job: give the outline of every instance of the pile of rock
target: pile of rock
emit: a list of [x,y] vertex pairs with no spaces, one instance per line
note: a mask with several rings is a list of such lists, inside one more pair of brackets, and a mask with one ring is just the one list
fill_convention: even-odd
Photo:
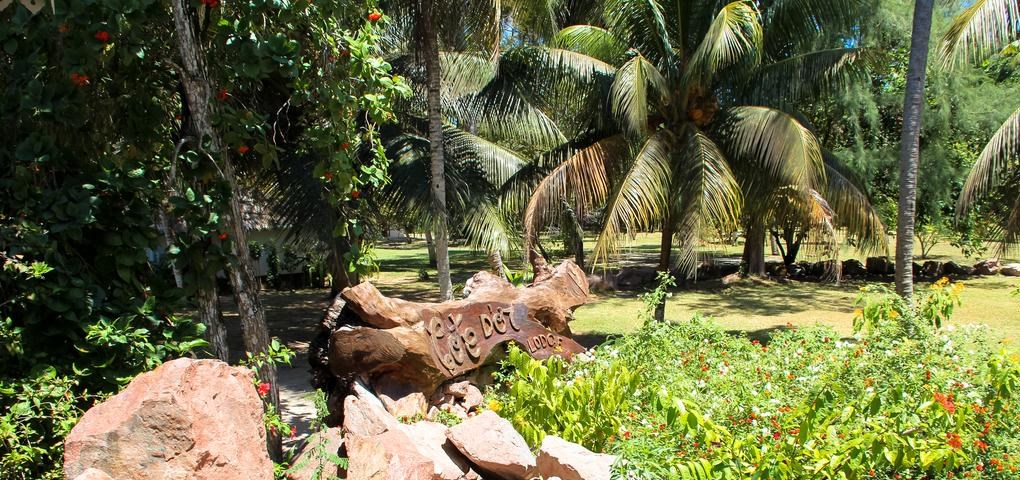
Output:
[[[87,411],[65,441],[65,477],[76,480],[181,479],[251,480],[274,479],[274,467],[267,453],[262,401],[257,394],[250,371],[213,360],[178,359],[137,377],[124,391]],[[311,434],[288,475],[292,480],[343,478],[354,480],[455,480],[484,479],[529,480],[533,478],[571,480],[608,480],[616,457],[594,452],[556,437],[546,437],[536,455],[509,422],[490,410],[478,411],[482,394],[469,382],[452,382],[442,389],[444,400],[464,411],[463,421],[451,428],[430,420],[403,423],[388,411],[383,401],[358,381],[343,402],[344,424]],[[339,467],[341,457],[348,457],[346,472]]]
[[[401,423],[386,410],[382,401],[363,388],[358,388],[344,400],[345,419],[342,428],[330,430],[337,439],[328,445],[338,447],[330,453],[350,458],[347,471],[337,468],[336,475],[350,479],[407,480],[429,480],[488,479],[523,480],[536,478],[570,480],[608,480],[616,457],[592,452],[579,445],[551,436],[545,438],[536,456],[509,421],[488,410],[479,412],[469,411],[465,420],[453,427],[426,420],[410,423]],[[307,480],[313,477],[291,474],[292,480]],[[295,463],[300,464],[303,457],[314,453],[305,453]],[[456,383],[453,392],[463,385]],[[473,395],[470,389],[465,395]]]

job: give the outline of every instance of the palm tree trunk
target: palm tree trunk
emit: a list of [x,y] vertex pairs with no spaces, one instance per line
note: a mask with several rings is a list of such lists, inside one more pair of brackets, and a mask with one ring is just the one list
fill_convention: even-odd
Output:
[[[662,272],[670,272],[672,264],[671,258],[674,232],[672,219],[667,209],[662,229],[662,234],[660,242],[660,256],[658,270]],[[665,306],[665,299],[663,299],[655,306],[654,319],[659,322],[664,322]]]
[[432,236],[431,229],[427,228],[425,231],[425,238],[428,255],[428,266],[434,268],[437,266],[436,250],[434,240]]
[[[232,284],[241,322],[243,338],[246,350],[253,355],[268,352],[269,342],[268,330],[263,311],[243,223],[240,194],[233,166],[211,122],[212,86],[208,76],[204,55],[195,32],[193,13],[184,0],[172,0],[172,5],[178,46],[181,58],[182,78],[189,115],[188,121],[192,132],[197,138],[209,138],[214,159],[217,153],[221,163],[220,168],[232,192],[228,210],[221,217],[229,235],[235,262],[228,263],[228,274]],[[271,386],[267,400],[279,411],[279,392],[275,366],[268,362],[258,369],[259,379]],[[267,436],[267,447],[271,456],[278,461],[282,459],[282,446],[280,432],[270,432]]]
[[450,274],[447,221],[442,120],[440,85],[441,76],[439,58],[438,36],[433,23],[433,0],[422,0],[421,17],[418,22],[424,41],[423,52],[427,81],[427,94],[431,159],[431,171],[433,202],[435,213],[435,243],[437,266],[437,274],[440,290],[440,301],[452,300],[452,283]]
[[765,227],[752,220],[747,222],[745,230],[745,242],[743,255],[742,259],[747,269],[747,275],[752,276],[765,276],[766,272],[765,265],[764,245],[766,238],[766,231]]
[[923,110],[924,92],[933,6],[933,0],[916,0],[914,10],[910,53],[906,83],[900,153],[900,188],[897,221],[896,260],[895,283],[897,292],[904,298],[911,299],[913,291],[913,249],[918,167],[919,163],[919,138]]

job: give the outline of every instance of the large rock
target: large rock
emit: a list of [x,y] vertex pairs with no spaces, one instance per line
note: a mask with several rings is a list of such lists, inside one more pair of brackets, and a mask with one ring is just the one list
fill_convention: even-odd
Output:
[[1020,277],[1020,263],[1011,263],[1009,264],[1003,265],[999,272],[1001,274],[1005,276]]
[[468,462],[447,437],[448,428],[441,424],[423,421],[410,425],[402,425],[401,428],[407,436],[418,453],[433,462],[435,479],[454,480],[472,478],[479,478],[471,469]]
[[653,267],[623,267],[616,276],[615,283],[617,288],[626,290],[631,289],[637,289],[654,284],[658,271]]
[[868,273],[872,275],[886,275],[895,273],[895,263],[885,256],[879,257],[868,257],[865,263],[865,267]]
[[537,471],[545,478],[558,477],[564,480],[609,480],[611,476],[612,466],[618,458],[613,455],[594,453],[582,446],[562,439],[558,437],[549,435],[543,439],[537,458]]
[[117,480],[141,479],[252,480],[273,478],[273,464],[267,454],[262,402],[253,384],[253,376],[250,370],[232,367],[217,360],[178,359],[164,364],[152,371],[139,375],[121,392],[87,411],[65,440],[64,470],[67,478],[75,478],[91,467],[101,470]]
[[489,409],[449,429],[447,435],[451,442],[473,463],[482,470],[487,479],[490,475],[510,480],[527,479],[536,467],[536,461],[522,436],[515,430],[509,421],[500,417]]
[[942,263],[934,260],[930,260],[925,262],[922,266],[921,273],[923,277],[932,278],[942,275],[943,269]]
[[340,474],[339,465],[330,460],[329,455],[339,457],[341,447],[343,443],[341,428],[333,427],[312,434],[308,437],[302,450],[295,458],[287,474],[288,480],[314,480],[332,478]]
[[943,274],[955,277],[968,276],[973,274],[975,269],[967,265],[960,265],[953,261],[950,261],[943,264]]
[[344,411],[343,432],[347,435],[353,435],[365,437],[377,435],[393,429],[399,428],[400,423],[384,409],[375,403],[359,396],[350,395],[344,399]]
[[406,434],[400,428],[377,435],[365,437],[357,436],[347,437],[345,441],[349,460],[347,474],[347,478],[353,480],[436,480],[434,462],[420,454]]
[[423,416],[427,411],[429,405],[426,396],[420,391],[415,390],[413,386],[396,381],[392,377],[382,376],[373,385],[378,396],[388,412],[397,418],[406,419]]
[[1001,265],[998,259],[988,259],[976,263],[974,266],[974,273],[986,276],[994,275],[998,274],[1001,267]]
[[857,277],[867,275],[867,270],[862,262],[856,259],[849,259],[842,262],[842,275],[849,277]]

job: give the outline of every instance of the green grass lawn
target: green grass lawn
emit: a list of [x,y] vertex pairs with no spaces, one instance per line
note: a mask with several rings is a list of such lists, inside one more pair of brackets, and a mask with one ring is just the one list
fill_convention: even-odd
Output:
[[[667,305],[666,316],[670,321],[683,321],[696,314],[713,317],[728,329],[747,332],[764,331],[790,325],[827,324],[842,334],[850,334],[854,305],[861,283],[847,281],[842,284],[799,282],[782,283],[747,279],[725,288],[709,289],[697,287],[675,291]],[[961,303],[953,319],[953,323],[986,323],[1002,338],[1020,338],[1020,299],[1009,294],[1020,285],[1020,279],[996,276],[966,280]],[[376,250],[382,271],[371,279],[384,294],[417,301],[436,301],[435,269],[427,268],[429,281],[418,280],[419,270],[427,267],[427,253],[422,241],[409,244],[379,246]],[[597,337],[631,332],[640,325],[639,313],[642,307],[637,292],[616,292],[611,294],[593,295],[589,303],[575,311],[576,320],[571,324],[576,334]],[[617,259],[618,264],[655,265],[660,240],[658,234],[640,234],[624,244]],[[451,264],[454,283],[458,290],[471,275],[488,267],[485,254],[465,247],[451,247]],[[946,244],[935,246],[931,257],[943,261],[950,259],[966,264],[959,251]],[[708,245],[701,250],[704,255],[728,257],[739,255],[741,246]],[[505,259],[510,268],[521,268],[523,260]],[[868,256],[847,250],[843,258]],[[928,288],[925,283],[917,288]]]

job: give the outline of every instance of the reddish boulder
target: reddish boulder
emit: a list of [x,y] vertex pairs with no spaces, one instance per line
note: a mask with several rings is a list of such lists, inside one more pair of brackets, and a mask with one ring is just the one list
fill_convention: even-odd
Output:
[[457,480],[467,478],[477,478],[467,461],[447,438],[448,428],[441,424],[423,421],[410,425],[401,425],[402,429],[416,449],[418,453],[432,461],[434,466],[434,472],[436,480]]
[[262,401],[257,394],[250,371],[215,360],[178,359],[164,364],[152,371],[139,375],[121,392],[87,411],[65,440],[64,472],[67,478],[74,478],[95,467],[118,480],[140,479],[252,480],[273,478],[273,465],[267,453]]
[[580,445],[549,435],[543,439],[537,459],[537,470],[545,478],[558,477],[564,480],[609,480],[611,476],[612,466],[618,458],[613,455],[594,453]]
[[369,437],[351,436],[346,439],[346,447],[349,460],[347,478],[353,480],[432,480],[436,479],[434,462],[420,454],[405,433],[398,429]]
[[344,413],[343,430],[345,434],[365,437],[377,435],[399,427],[400,423],[379,405],[363,398],[350,395],[344,399]]
[[513,427],[509,421],[500,417],[489,409],[449,429],[447,435],[453,444],[474,464],[482,470],[486,477],[491,474],[499,478],[513,479],[527,479],[536,467],[536,461],[524,439]]

